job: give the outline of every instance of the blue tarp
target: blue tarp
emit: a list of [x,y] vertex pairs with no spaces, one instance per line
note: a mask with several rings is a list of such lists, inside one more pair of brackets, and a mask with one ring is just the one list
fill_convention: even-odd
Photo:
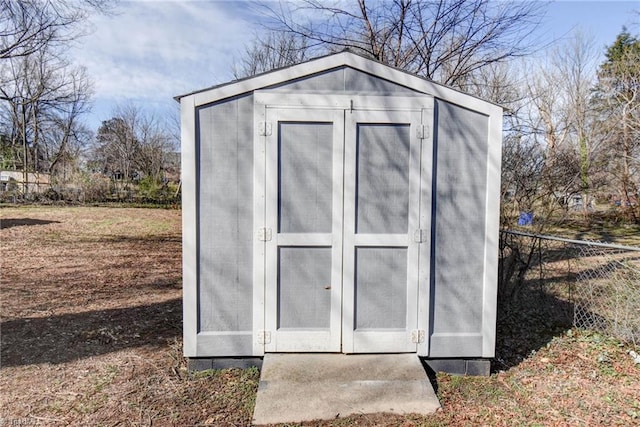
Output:
[[532,225],[533,221],[533,212],[521,212],[519,217],[518,224],[519,225],[521,226]]

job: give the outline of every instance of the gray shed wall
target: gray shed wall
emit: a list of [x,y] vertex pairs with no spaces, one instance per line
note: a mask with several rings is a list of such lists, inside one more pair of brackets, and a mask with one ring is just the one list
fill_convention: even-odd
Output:
[[[198,262],[198,333],[207,332],[244,331],[252,332],[252,307],[253,183],[253,135],[251,131],[253,108],[253,96],[244,96],[213,105],[198,109],[196,116],[198,168],[197,172]],[[249,355],[252,351],[252,335],[237,336],[227,345],[236,347],[228,350]]]
[[431,324],[432,334],[430,346],[430,357],[473,357],[482,354],[483,343],[482,334],[484,261],[485,241],[488,131],[488,118],[489,117],[436,99],[435,114],[437,125],[434,146],[434,201],[432,223],[432,273]]

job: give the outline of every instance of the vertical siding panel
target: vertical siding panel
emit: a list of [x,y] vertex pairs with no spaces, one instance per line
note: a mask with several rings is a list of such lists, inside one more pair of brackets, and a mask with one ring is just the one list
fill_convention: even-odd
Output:
[[246,96],[198,109],[199,134],[198,241],[198,350],[199,356],[221,356],[252,355],[252,268],[253,180],[252,97]]
[[439,100],[436,103],[437,130],[434,156],[436,165],[434,195],[435,199],[434,206],[432,256],[433,263],[432,290],[432,329],[430,357],[478,357],[482,355],[483,291],[484,285],[485,237],[487,186],[488,117]]

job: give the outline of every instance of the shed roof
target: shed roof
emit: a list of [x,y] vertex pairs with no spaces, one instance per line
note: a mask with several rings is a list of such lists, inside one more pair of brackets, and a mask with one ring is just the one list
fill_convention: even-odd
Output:
[[245,78],[228,82],[174,97],[179,103],[183,98],[194,97],[193,101],[195,106],[203,105],[283,83],[289,81],[306,77],[326,71],[343,67],[349,67],[395,83],[417,91],[422,92],[447,101],[464,106],[480,103],[485,104],[483,110],[499,105],[447,86],[390,66],[358,54],[347,50],[315,58],[302,63],[273,70]]

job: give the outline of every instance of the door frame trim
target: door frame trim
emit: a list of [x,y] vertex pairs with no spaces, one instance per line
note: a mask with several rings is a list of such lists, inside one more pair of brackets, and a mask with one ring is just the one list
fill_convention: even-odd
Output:
[[[344,116],[353,111],[419,111],[421,115],[422,125],[427,127],[420,144],[419,162],[420,166],[419,228],[431,231],[431,219],[434,127],[434,96],[416,92],[416,96],[393,96],[323,93],[304,93],[270,89],[254,91],[253,137],[254,143],[254,159],[253,236],[253,355],[258,356],[265,355],[266,300],[266,286],[267,242],[260,240],[257,231],[266,225],[266,208],[267,182],[266,178],[267,148],[267,136],[261,128],[267,120],[267,111],[272,108],[297,110],[308,109],[315,110],[319,109],[340,110]],[[430,262],[419,262],[418,279],[417,327],[429,335],[430,317]],[[345,116],[342,122],[343,131],[342,181],[341,203],[343,215],[342,220],[340,253],[344,260],[342,239],[344,239],[344,187],[345,183],[344,130],[347,121]],[[430,259],[431,249],[431,238],[427,241],[418,245],[419,259]],[[417,355],[428,356],[428,337],[417,345]],[[343,331],[341,326],[340,334],[341,346],[339,351],[344,352]],[[356,238],[365,241],[376,239],[362,234]],[[344,317],[344,303],[342,303],[340,325]],[[297,236],[289,236],[292,240],[297,240]]]

